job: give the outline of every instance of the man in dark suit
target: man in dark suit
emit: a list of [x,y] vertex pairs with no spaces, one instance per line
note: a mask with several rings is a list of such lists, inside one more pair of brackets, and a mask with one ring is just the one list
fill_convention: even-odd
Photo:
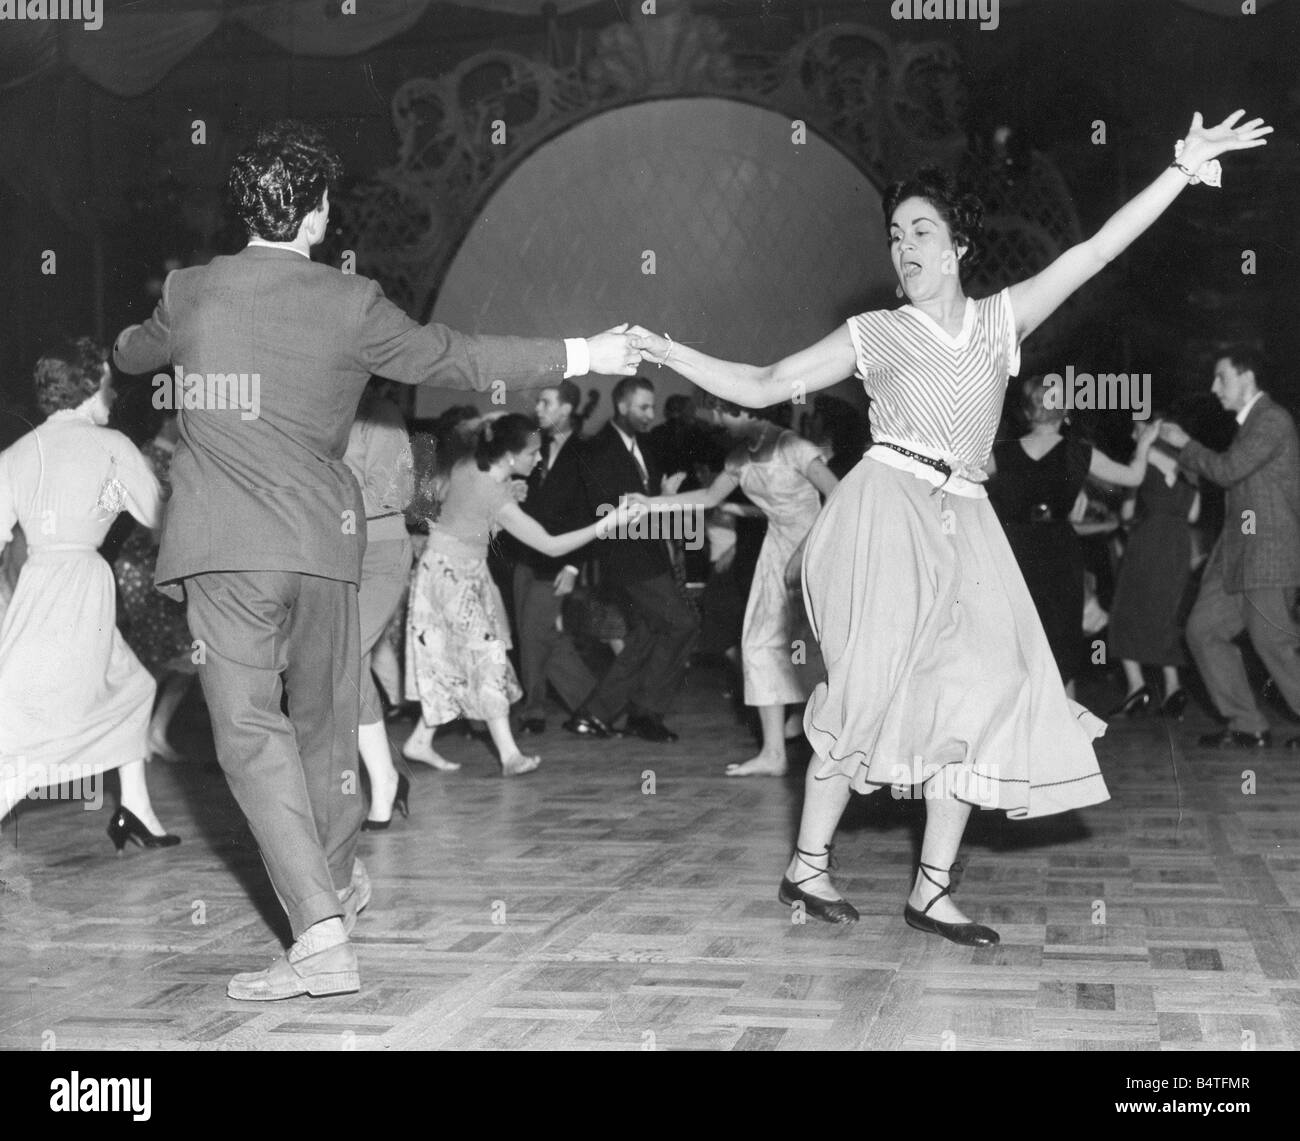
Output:
[[[601,582],[619,596],[628,615],[629,631],[623,650],[615,658],[585,704],[563,727],[578,734],[601,737],[613,735],[613,721],[627,709],[626,732],[650,741],[667,742],[678,738],[664,723],[664,714],[681,685],[699,630],[699,616],[678,588],[667,538],[644,537],[599,544]],[[642,449],[643,434],[654,420],[654,391],[651,382],[639,376],[620,381],[611,394],[616,411],[610,422],[584,445],[581,456],[581,487],[585,516],[571,520],[574,526],[590,522],[600,510],[618,505],[622,496],[632,493],[655,495],[661,492],[661,472],[649,449]]]
[[172,468],[173,490],[157,565],[159,588],[185,600],[221,765],[248,821],[295,938],[287,954],[268,969],[234,976],[228,995],[253,1001],[358,990],[360,972],[348,932],[370,889],[354,850],[367,807],[358,786],[359,643],[357,593],[366,526],[362,493],[343,460],[350,430],[368,376],[482,391],[497,379],[517,388],[584,372],[632,373],[638,356],[618,331],[581,341],[466,336],[439,325],[420,325],[385,298],[377,282],[311,261],[310,251],[327,233],[330,187],[342,174],[342,163],[320,134],[300,124],[283,123],[264,131],[232,164],[228,189],[250,240],[240,253],[169,274],[151,319],[123,331],[115,347],[115,361],[124,372],[140,373],[172,363],[177,376],[155,375],[156,403],[179,402],[180,441]]
[[[561,611],[564,598],[572,593],[580,570],[570,558],[550,558],[528,545],[513,542],[516,559],[513,586],[519,644],[520,680],[524,693],[520,732],[533,735],[546,730],[546,700],[548,683],[552,685],[570,712],[578,709],[596,685],[596,679],[579,654],[569,633],[562,628]],[[528,480],[529,490],[521,508],[552,533],[559,533],[581,491],[579,455],[583,441],[575,431],[572,418],[582,396],[574,382],[565,380],[541,390],[534,409],[543,431],[542,453]]]
[[[1300,580],[1300,443],[1292,417],[1258,387],[1262,375],[1259,355],[1245,345],[1228,350],[1217,360],[1212,390],[1227,410],[1236,413],[1239,429],[1230,447],[1223,453],[1214,452],[1188,437],[1178,425],[1164,424],[1160,434],[1180,451],[1179,465],[1226,488],[1225,526],[1208,562],[1198,597],[1186,627],[1186,638],[1213,701],[1230,722],[1224,730],[1201,737],[1201,745],[1245,748],[1266,747],[1271,743],[1270,729],[1251,689],[1235,639],[1245,631],[1291,709],[1300,712],[1300,630],[1292,610]],[[1287,747],[1300,747],[1300,736],[1288,740]]]

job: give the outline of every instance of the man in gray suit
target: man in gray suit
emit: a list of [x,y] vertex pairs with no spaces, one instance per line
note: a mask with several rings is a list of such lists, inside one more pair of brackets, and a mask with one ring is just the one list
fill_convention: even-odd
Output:
[[354,851],[366,808],[358,782],[359,645],[357,592],[366,531],[362,494],[343,459],[351,425],[368,376],[482,391],[498,380],[511,389],[553,383],[568,375],[633,373],[640,357],[621,327],[590,339],[561,340],[467,336],[438,325],[421,325],[385,298],[377,282],[311,261],[310,251],[327,233],[330,188],[342,174],[342,162],[318,132],[299,123],[282,123],[266,130],[232,164],[228,190],[250,238],[242,252],[170,274],[151,319],[122,331],[114,350],[119,369],[138,374],[172,363],[176,373],[154,376],[156,405],[178,404],[181,439],[172,468],[173,489],[156,570],[160,590],[185,599],[221,766],[247,819],[295,937],[287,955],[267,969],[234,976],[228,995],[250,1001],[357,991],[359,968],[348,934],[370,887]]
[[[1229,349],[1216,361],[1212,390],[1226,409],[1235,413],[1239,427],[1231,447],[1219,454],[1190,439],[1179,426],[1165,422],[1161,436],[1181,451],[1179,462],[1184,469],[1226,487],[1225,525],[1205,570],[1198,598],[1187,624],[1186,638],[1212,698],[1229,722],[1224,730],[1201,737],[1203,746],[1257,748],[1271,745],[1270,729],[1250,687],[1236,638],[1245,631],[1292,711],[1300,711],[1300,630],[1292,610],[1300,580],[1300,444],[1292,417],[1259,388],[1262,372],[1259,355],[1246,345]],[[1288,740],[1288,747],[1300,747],[1299,737]]]

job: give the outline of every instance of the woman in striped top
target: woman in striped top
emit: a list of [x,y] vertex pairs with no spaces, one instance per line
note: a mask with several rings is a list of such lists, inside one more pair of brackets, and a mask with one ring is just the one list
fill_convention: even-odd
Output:
[[804,728],[818,755],[809,765],[798,841],[779,898],[831,923],[855,923],[859,914],[833,887],[829,874],[831,841],[852,789],[865,794],[887,785],[910,797],[919,786],[928,811],[919,867],[903,913],[909,925],[969,946],[997,943],[998,933],[969,919],[950,897],[961,869],[956,857],[972,805],[1003,810],[1013,818],[1033,818],[1108,800],[1091,742],[1105,724],[1067,698],[1033,603],[982,484],[1009,376],[1019,372],[1019,345],[1074,292],[1120,254],[1161,215],[1190,181],[1217,178],[1217,155],[1263,145],[1270,128],[1238,111],[1210,129],[1196,113],[1177,159],[1091,238],[1067,251],[1038,274],[977,302],[964,294],[961,276],[978,255],[980,204],[933,170],[891,187],[883,200],[892,260],[907,305],[857,316],[815,345],[764,368],[719,360],[639,329],[643,358],[664,364],[724,400],[757,409],[828,387],[856,371],[872,400],[872,447],[831,496],[809,537],[803,565],[805,596],[829,674],[808,702]]

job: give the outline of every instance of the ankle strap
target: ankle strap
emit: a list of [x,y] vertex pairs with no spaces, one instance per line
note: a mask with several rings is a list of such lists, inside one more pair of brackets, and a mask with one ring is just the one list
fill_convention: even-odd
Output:
[[[814,874],[799,880],[792,880],[791,883],[797,886],[810,881],[822,875],[827,875],[835,866],[834,860],[832,856],[833,844],[828,844],[823,852],[815,852],[807,851],[795,846],[796,859],[812,869]],[[813,864],[806,857],[818,858],[824,855],[827,859],[827,864],[825,868],[821,868]]]
[[[941,889],[934,897],[922,910],[921,914],[927,914],[931,907],[945,896],[950,896],[959,885],[964,871],[964,866],[961,860],[957,860],[947,869],[919,862],[919,866],[922,876],[928,881]],[[946,872],[950,881],[945,885],[930,875],[930,871],[941,872]]]

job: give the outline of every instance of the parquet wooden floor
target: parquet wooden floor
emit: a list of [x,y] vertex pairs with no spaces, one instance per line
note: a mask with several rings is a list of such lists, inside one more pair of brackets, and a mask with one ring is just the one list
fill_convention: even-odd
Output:
[[[177,850],[115,854],[104,833],[110,809],[88,814],[78,802],[28,802],[0,840],[0,1047],[15,1049],[647,1049],[1121,1050],[1297,1049],[1300,1038],[1300,753],[1210,754],[1194,745],[1209,723],[1201,714],[1169,733],[1158,719],[1114,724],[1099,748],[1113,801],[1073,816],[1017,824],[989,812],[974,818],[963,849],[969,870],[958,899],[1004,938],[995,949],[964,949],[906,928],[900,915],[919,833],[921,805],[880,794],[855,799],[838,838],[839,886],[863,914],[853,929],[798,923],[774,898],[798,817],[804,756],[787,779],[725,779],[723,764],[749,755],[750,737],[732,720],[719,671],[696,670],[672,725],[683,733],[676,746],[578,741],[553,726],[540,743],[544,766],[524,779],[501,780],[483,745],[465,737],[439,742],[464,768],[454,775],[418,768],[410,819],[361,841],[376,895],[356,930],[364,989],[342,998],[247,1005],[224,998],[227,977],[270,961],[282,920],[244,825],[212,758],[204,727],[192,719],[176,735],[197,762],[152,768],[150,781],[161,816],[185,841]],[[1114,694],[1096,692],[1091,705],[1104,709]]]

